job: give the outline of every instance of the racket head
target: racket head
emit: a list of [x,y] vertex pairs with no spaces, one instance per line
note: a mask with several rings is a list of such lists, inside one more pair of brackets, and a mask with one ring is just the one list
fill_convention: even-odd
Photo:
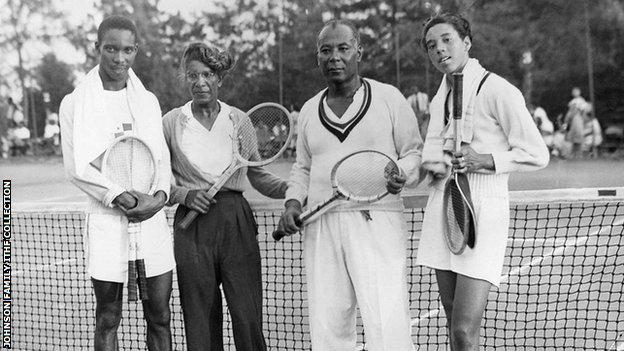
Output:
[[466,194],[467,179],[461,180],[460,174],[455,174],[447,183],[445,187],[443,199],[444,209],[443,213],[446,225],[446,229],[444,234],[447,245],[451,253],[458,255],[464,252],[467,245],[474,248],[475,234],[475,228],[474,211],[470,197],[470,193]]
[[151,148],[142,140],[135,136],[127,135],[116,138],[106,151],[102,161],[102,174],[112,182],[127,190],[134,190],[149,194],[153,193],[156,183],[156,162]]
[[386,187],[388,179],[392,174],[400,174],[400,169],[394,160],[386,154],[376,150],[360,150],[344,157],[335,164],[331,172],[331,180],[334,190],[344,196],[346,200],[362,203],[370,203],[378,200],[389,194]]
[[279,104],[267,102],[255,106],[247,112],[247,117],[242,120],[235,126],[234,133],[234,155],[241,163],[247,166],[261,166],[272,162],[278,158],[285,150],[288,146],[293,133],[293,127],[292,118],[288,110]]

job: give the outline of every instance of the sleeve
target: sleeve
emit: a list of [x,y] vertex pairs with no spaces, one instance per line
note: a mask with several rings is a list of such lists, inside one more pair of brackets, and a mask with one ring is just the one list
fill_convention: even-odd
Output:
[[407,177],[406,186],[414,186],[418,184],[421,162],[421,158],[423,143],[419,130],[417,119],[414,112],[409,104],[397,89],[393,89],[393,98],[390,105],[393,123],[393,135],[394,143],[398,157],[397,163],[402,172]]
[[304,105],[299,115],[298,134],[296,150],[297,150],[296,160],[291,169],[288,183],[288,187],[285,196],[286,201],[293,199],[298,200],[302,205],[306,203],[308,189],[310,180],[311,154],[307,140],[308,136],[306,132],[307,118],[309,113]]
[[496,173],[506,173],[518,171],[527,171],[536,170],[545,167],[549,161],[549,152],[538,129],[526,107],[524,99],[520,91],[509,83],[505,82],[507,87],[497,91],[493,96],[490,106],[493,115],[498,121],[507,138],[509,145],[509,150],[492,153]]
[[176,204],[184,204],[187,195],[190,189],[178,185],[176,179],[177,179],[175,170],[172,167],[172,157],[171,152],[174,148],[173,143],[174,143],[173,128],[173,116],[170,112],[164,116],[162,120],[164,140],[165,141],[168,155],[170,175],[169,181],[170,187],[169,199],[166,205],[172,206]]
[[288,185],[287,181],[284,180],[261,167],[248,167],[247,172],[247,176],[252,186],[262,194],[270,198],[277,199],[284,199]]
[[102,175],[103,174],[90,163],[86,168],[83,174],[77,174],[74,159],[73,128],[74,121],[73,110],[74,105],[73,96],[70,94],[63,99],[60,106],[59,115],[61,130],[62,152],[65,171],[70,182],[71,182],[88,195],[97,200],[107,207],[113,207],[112,202],[116,197],[126,190],[112,183]]
[[[163,191],[169,200],[170,195],[171,179],[172,179],[171,168],[171,162],[169,149],[164,137],[164,132],[161,126],[160,130],[161,138],[161,151],[159,167],[158,173],[159,175],[156,191]],[[159,106],[158,102],[154,96],[155,103],[157,107],[159,119],[163,116]]]

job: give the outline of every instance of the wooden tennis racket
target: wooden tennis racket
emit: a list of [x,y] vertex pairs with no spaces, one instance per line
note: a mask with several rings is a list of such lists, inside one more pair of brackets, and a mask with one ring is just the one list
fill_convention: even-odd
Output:
[[[128,191],[133,190],[152,195],[156,185],[156,162],[152,150],[143,140],[134,136],[127,135],[116,138],[104,155],[102,163],[102,173],[106,178]],[[137,301],[137,284],[141,300],[148,300],[145,264],[141,249],[141,223],[129,222],[127,230],[129,242],[128,255],[128,301]]]
[[[471,248],[474,247],[476,239],[476,223],[468,179],[465,173],[459,173],[453,170],[452,174],[445,186],[443,200],[446,229],[444,234],[447,245],[450,251],[454,254],[458,255],[462,253],[467,245]],[[453,75],[453,105],[454,131],[454,152],[461,151],[462,133],[462,105],[463,83],[463,74],[457,73]]]
[[[281,156],[288,145],[293,133],[292,121],[289,111],[279,104],[266,102],[258,105],[247,112],[248,118],[245,118],[235,125],[232,141],[233,156],[229,165],[222,174],[208,191],[207,195],[212,199],[231,176],[240,168],[254,166],[264,166],[274,161]],[[186,229],[195,219],[199,215],[197,211],[192,210],[176,225],[182,229]]]
[[[332,196],[314,207],[302,213],[298,219],[302,224],[311,222],[333,207],[339,205],[341,199],[359,203],[372,203],[381,199],[389,193],[386,187],[389,177],[395,174],[400,174],[400,169],[394,160],[384,153],[374,150],[362,150],[350,154],[339,160],[333,167],[330,175],[333,192]],[[279,228],[272,235],[275,240],[279,240],[288,234]]]

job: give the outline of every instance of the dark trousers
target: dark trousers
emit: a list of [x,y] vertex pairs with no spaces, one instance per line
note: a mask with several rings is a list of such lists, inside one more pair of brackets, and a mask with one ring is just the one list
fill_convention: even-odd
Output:
[[[232,322],[235,345],[238,351],[250,351],[267,350],[262,330],[262,297],[261,260],[257,238],[257,228],[251,208],[240,192],[224,192],[216,195],[217,204],[211,206],[208,214],[200,215],[186,230],[174,229],[174,244],[181,303],[183,311],[187,346],[188,351],[223,351],[223,321],[222,298],[219,287],[222,283]],[[188,211],[187,207],[179,206],[175,216],[174,224],[180,221]]]

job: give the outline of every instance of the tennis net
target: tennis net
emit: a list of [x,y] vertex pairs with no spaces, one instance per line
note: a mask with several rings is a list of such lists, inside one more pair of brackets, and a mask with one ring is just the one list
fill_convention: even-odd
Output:
[[[512,192],[510,235],[501,286],[491,291],[481,334],[482,349],[528,350],[541,349],[624,350],[624,188],[607,190],[587,189],[521,192]],[[15,203],[12,216],[13,278],[13,348],[17,350],[84,350],[93,348],[94,300],[89,279],[85,272],[82,246],[83,212],[60,204],[51,207],[21,208]],[[264,310],[264,329],[269,350],[310,350],[301,237],[296,235],[275,243],[270,237],[281,215],[281,202],[252,203],[260,231],[259,240],[263,258]],[[421,350],[445,349],[448,344],[444,313],[439,300],[433,270],[415,265],[415,257],[424,212],[425,196],[405,197],[407,207],[405,215],[409,230],[408,268],[414,345]],[[121,350],[144,350],[145,328],[140,304],[124,305],[124,314],[119,334]],[[185,350],[182,316],[175,280],[172,304],[172,327],[175,350]],[[224,306],[224,342],[228,350],[234,350],[231,323]],[[365,332],[358,321],[358,350],[366,350]]]

